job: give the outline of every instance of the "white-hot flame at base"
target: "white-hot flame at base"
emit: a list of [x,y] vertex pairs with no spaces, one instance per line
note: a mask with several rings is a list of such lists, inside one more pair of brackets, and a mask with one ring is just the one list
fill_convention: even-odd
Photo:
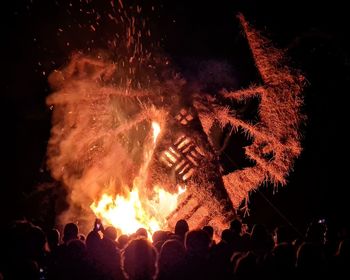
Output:
[[152,199],[144,199],[141,201],[138,188],[131,190],[126,197],[119,195],[113,198],[113,195],[103,194],[99,202],[95,202],[90,206],[97,217],[101,218],[104,223],[108,225],[112,225],[118,229],[124,234],[131,234],[136,232],[140,228],[144,228],[151,234],[158,230],[163,229],[167,227],[167,216],[176,209],[179,195],[185,191],[185,189],[181,187],[178,188],[178,192],[174,194],[167,192],[163,189],[156,187],[154,190],[155,193]]
[[[134,188],[125,195],[118,195],[114,196],[107,193],[103,194],[100,200],[92,203],[90,207],[97,217],[101,219],[105,224],[114,226],[124,234],[131,234],[136,232],[140,228],[144,228],[151,234],[158,230],[163,229],[167,227],[167,216],[176,209],[179,195],[185,192],[185,187],[178,186],[178,192],[173,194],[166,191],[162,188],[155,186],[153,195],[150,199],[144,195],[140,195],[139,186],[142,186],[142,178],[135,178],[134,183]],[[152,122],[153,138],[152,146],[145,154],[146,158],[145,163],[144,170],[146,170],[154,149],[158,137],[161,131],[160,125],[156,122]]]

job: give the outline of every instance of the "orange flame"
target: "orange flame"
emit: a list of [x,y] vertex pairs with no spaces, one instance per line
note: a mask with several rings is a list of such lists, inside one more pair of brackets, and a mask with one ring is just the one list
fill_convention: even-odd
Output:
[[131,234],[141,227],[146,229],[151,234],[158,230],[163,229],[167,227],[167,216],[176,209],[179,195],[185,191],[185,189],[179,186],[177,193],[172,194],[159,187],[155,187],[154,191],[155,193],[152,199],[141,199],[139,189],[136,187],[125,196],[117,195],[114,199],[112,195],[107,194],[103,194],[101,198],[98,202],[95,202],[90,206],[94,213],[106,223],[120,229],[123,234]]
[[[120,230],[124,234],[131,234],[137,231],[141,227],[146,229],[151,236],[156,231],[167,227],[167,216],[173,212],[177,206],[178,197],[185,191],[185,187],[178,186],[178,192],[173,194],[166,191],[162,188],[158,186],[154,187],[152,198],[148,198],[144,193],[140,192],[144,181],[142,175],[134,179],[134,185],[131,191],[126,188],[125,195],[119,195],[114,196],[105,192],[98,201],[94,201],[90,206],[95,215],[101,219],[105,224],[112,225]],[[145,154],[146,158],[145,165],[140,171],[146,170],[151,157],[158,137],[161,131],[160,125],[156,122],[152,122],[153,136],[153,141],[152,146]]]

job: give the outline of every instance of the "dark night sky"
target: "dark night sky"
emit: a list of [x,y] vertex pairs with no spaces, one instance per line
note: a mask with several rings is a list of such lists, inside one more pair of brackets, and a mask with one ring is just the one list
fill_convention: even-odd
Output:
[[[305,111],[309,118],[304,129],[303,152],[289,178],[289,184],[273,196],[271,186],[265,187],[251,197],[251,216],[246,219],[250,222],[263,222],[270,226],[285,222],[273,207],[275,207],[293,224],[300,230],[304,229],[305,223],[315,216],[325,216],[332,224],[347,216],[350,208],[346,192],[348,186],[346,165],[348,152],[347,127],[345,120],[346,95],[349,91],[350,76],[349,71],[350,64],[348,37],[349,16],[344,4],[339,1],[331,1],[321,5],[318,1],[261,1],[255,0],[227,1],[219,0],[206,4],[202,1],[169,1],[153,0],[157,12],[148,14],[151,25],[159,36],[166,52],[181,64],[184,58],[194,57],[198,60],[216,59],[234,61],[237,72],[246,73],[246,52],[238,47],[239,29],[234,15],[240,10],[255,27],[263,31],[278,47],[287,48],[294,65],[302,70],[308,81],[308,86],[305,90]],[[45,98],[50,91],[46,80],[47,74],[64,63],[72,50],[102,47],[114,27],[105,24],[94,33],[88,28],[78,29],[78,23],[88,24],[89,17],[80,15],[76,7],[90,7],[95,5],[79,4],[80,1],[15,0],[7,2],[7,7],[2,6],[1,19],[1,86],[1,104],[3,171],[1,187],[1,218],[6,221],[24,214],[38,213],[37,204],[28,202],[27,198],[39,183],[49,179],[45,167],[45,155],[50,127],[50,112],[45,105]],[[106,11],[110,1],[99,1],[95,6],[102,11]],[[67,30],[58,36],[58,27]],[[73,11],[70,16],[66,10]]]

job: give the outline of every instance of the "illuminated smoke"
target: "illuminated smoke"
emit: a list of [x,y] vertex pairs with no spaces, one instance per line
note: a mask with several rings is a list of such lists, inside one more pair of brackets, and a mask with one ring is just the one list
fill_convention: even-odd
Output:
[[[186,192],[169,219],[170,224],[181,218],[187,218],[193,227],[209,223],[222,228],[235,214],[235,209],[250,192],[267,180],[275,184],[286,184],[286,177],[301,151],[299,129],[303,117],[300,113],[302,102],[301,95],[303,77],[286,66],[283,52],[274,48],[270,42],[248,25],[241,15],[240,19],[263,84],[232,92],[223,89],[219,95],[209,93],[184,91],[186,81],[178,74],[173,74],[167,58],[154,56],[142,46],[134,20],[129,20],[129,25],[126,29],[124,58],[109,58],[106,54],[88,55],[76,52],[65,67],[52,73],[49,80],[54,92],[47,98],[47,104],[53,108],[52,128],[48,151],[48,165],[54,178],[62,182],[68,189],[70,209],[60,218],[63,223],[73,219],[85,219],[91,224],[93,216],[90,206],[98,213],[99,202],[108,201],[114,205],[119,199],[139,197],[142,202],[152,200],[158,187],[170,194],[177,194],[178,187],[186,184]],[[223,176],[217,153],[210,140],[210,132],[215,123],[223,128],[228,124],[237,129],[243,129],[252,140],[252,144],[245,149],[246,157],[254,161],[255,166],[242,169]],[[259,96],[259,123],[253,124],[239,118],[234,109],[224,105],[227,100],[241,101],[255,96]],[[159,129],[152,122],[158,123],[161,130],[156,142],[152,132]],[[140,178],[141,182],[135,190],[135,178]]]

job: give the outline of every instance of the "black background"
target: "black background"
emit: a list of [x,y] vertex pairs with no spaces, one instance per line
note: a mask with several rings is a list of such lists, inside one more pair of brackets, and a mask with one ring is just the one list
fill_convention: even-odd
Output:
[[[271,39],[277,47],[288,49],[293,65],[302,70],[308,81],[304,94],[305,102],[304,111],[308,117],[304,130],[303,153],[296,162],[294,170],[288,178],[289,184],[273,195],[273,188],[268,185],[251,195],[250,214],[245,220],[252,223],[261,222],[271,227],[283,223],[291,223],[300,231],[304,230],[306,224],[314,217],[325,217],[331,225],[347,220],[350,207],[347,195],[348,181],[348,142],[346,117],[349,89],[349,45],[347,41],[349,16],[344,4],[339,1],[320,2],[315,0],[260,1],[256,0],[226,1],[160,1],[148,3],[144,13],[150,18],[150,24],[161,41],[164,50],[180,64],[183,58],[194,57],[198,60],[219,59],[235,63],[236,71],[243,77],[249,73],[247,51],[236,46],[240,31],[235,15],[240,11],[246,16],[247,20]],[[47,81],[47,74],[67,61],[70,53],[75,50],[99,47],[104,47],[104,43],[115,27],[106,23],[94,33],[89,28],[91,17],[79,13],[79,8],[88,9],[95,7],[102,12],[110,9],[110,1],[94,1],[90,3],[74,1],[27,0],[2,2],[1,15],[1,130],[2,145],[1,218],[4,223],[12,219],[26,216],[35,220],[42,209],[36,209],[41,206],[29,198],[38,184],[50,180],[45,164],[45,154],[50,131],[50,111],[45,104],[45,98],[50,91]],[[155,5],[155,12],[150,12],[151,5]],[[65,32],[57,32],[58,28],[62,28]]]

